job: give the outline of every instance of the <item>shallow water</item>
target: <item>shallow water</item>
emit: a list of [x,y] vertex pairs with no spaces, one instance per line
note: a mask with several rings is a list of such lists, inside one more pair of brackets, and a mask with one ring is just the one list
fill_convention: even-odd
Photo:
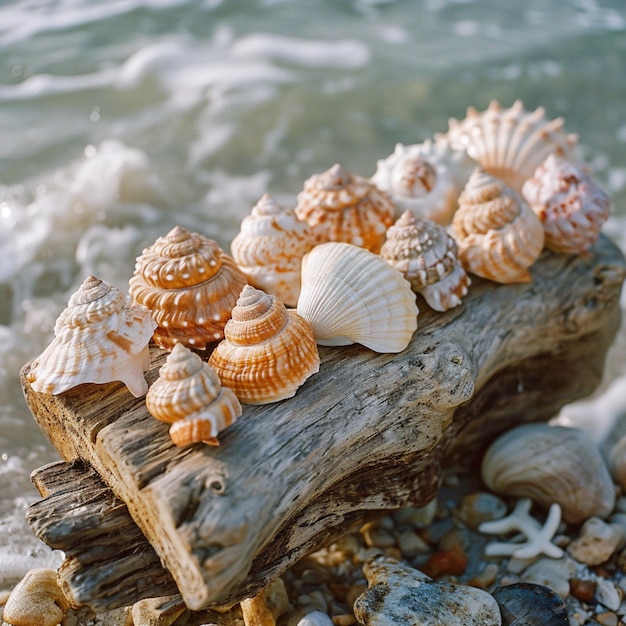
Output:
[[[474,0],[347,0],[343,2],[279,0],[8,0],[0,8],[0,351],[0,585],[47,556],[47,549],[33,537],[23,518],[28,503],[39,497],[29,481],[30,471],[59,457],[36,426],[23,401],[17,375],[20,366],[38,354],[49,341],[55,319],[83,278],[91,272],[125,290],[138,252],[177,223],[210,236],[227,248],[243,218],[265,190],[291,206],[305,179],[337,162],[367,177],[398,142],[415,143],[447,129],[448,117],[462,118],[470,105],[483,109],[493,97],[506,106],[520,98],[528,109],[545,106],[549,117],[564,116],[566,131],[579,134],[584,157],[600,183],[614,199],[615,212],[604,229],[626,251],[626,6],[622,0],[501,0],[496,7]],[[600,437],[614,418],[626,413],[626,332],[622,329],[609,359],[603,390],[592,402],[567,409],[566,416],[582,421]]]

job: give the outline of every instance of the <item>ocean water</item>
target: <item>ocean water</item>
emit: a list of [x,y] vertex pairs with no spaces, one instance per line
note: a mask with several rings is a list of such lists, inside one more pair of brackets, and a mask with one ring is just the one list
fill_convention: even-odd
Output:
[[[207,234],[227,249],[245,215],[266,190],[291,206],[305,179],[339,162],[354,172],[370,177],[378,160],[391,153],[396,142],[417,143],[447,129],[448,117],[463,118],[468,105],[483,110],[492,98],[509,107],[518,98],[530,110],[543,105],[549,118],[564,116],[566,132],[578,133],[583,158],[614,201],[614,213],[603,229],[626,251],[626,6],[622,0],[504,0],[492,4],[477,0],[2,0],[0,12],[0,590],[33,566],[59,560],[33,536],[23,518],[27,505],[39,497],[29,480],[30,471],[59,457],[37,427],[23,400],[18,378],[19,367],[40,353],[51,339],[54,320],[87,274],[94,274],[125,290],[139,252],[176,224]],[[564,419],[582,422],[600,439],[613,421],[626,413],[626,332],[623,327],[608,358],[605,382],[592,400],[565,408]]]

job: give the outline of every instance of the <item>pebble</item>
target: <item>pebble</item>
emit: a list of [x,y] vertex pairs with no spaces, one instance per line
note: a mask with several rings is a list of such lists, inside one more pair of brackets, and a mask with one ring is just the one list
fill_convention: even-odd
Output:
[[398,534],[397,544],[403,556],[410,558],[420,554],[427,554],[430,550],[430,546],[414,531],[405,531]]
[[326,613],[319,611],[314,611],[309,613],[302,618],[298,621],[297,626],[334,626],[334,622]]
[[523,581],[549,587],[562,598],[565,599],[569,594],[569,580],[576,575],[576,564],[572,559],[565,557],[558,559],[552,559],[544,557],[539,559],[528,567],[521,576]]
[[436,497],[429,503],[421,507],[407,507],[393,513],[393,518],[397,524],[404,524],[419,529],[427,528],[434,520],[438,506]]
[[134,624],[145,626],[170,626],[180,618],[183,614],[188,612],[180,596],[168,596],[170,597],[150,598],[143,599],[133,604],[131,612]]
[[597,613],[594,617],[595,621],[602,626],[618,626],[620,622],[618,616],[613,612],[610,611],[606,612]]
[[569,618],[565,603],[552,589],[546,586],[527,583],[519,583],[496,588],[492,593],[500,608],[502,616],[502,626],[569,626]]
[[571,542],[567,549],[573,558],[582,563],[592,566],[598,565],[608,560],[624,540],[623,528],[617,524],[608,523],[597,517],[590,517],[582,526],[578,537]]
[[493,494],[485,492],[476,492],[463,497],[458,508],[455,511],[456,516],[472,530],[476,530],[481,523],[505,517],[507,510],[507,506],[504,500]]
[[620,607],[623,595],[621,589],[617,587],[608,579],[601,577],[596,577],[596,587],[594,595],[596,601],[612,611],[617,611]]
[[570,579],[569,583],[570,585],[570,594],[582,602],[589,604],[593,600],[597,584],[595,580],[587,579],[582,579],[574,577]]
[[449,575],[458,576],[462,575],[465,571],[468,563],[468,557],[462,547],[454,545],[451,549],[438,551],[431,555],[421,569],[426,575],[434,579]]
[[389,548],[396,545],[396,537],[391,531],[375,523],[367,524],[361,528],[361,533],[365,542],[368,547]]

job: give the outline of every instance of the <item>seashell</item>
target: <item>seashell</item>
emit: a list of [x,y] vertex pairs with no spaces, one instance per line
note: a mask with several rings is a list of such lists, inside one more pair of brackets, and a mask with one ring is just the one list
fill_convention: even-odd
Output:
[[300,289],[301,260],[303,256],[316,245],[309,224],[298,219],[294,211],[283,208],[270,194],[265,194],[253,208],[250,215],[242,221],[240,232],[231,243],[232,257],[248,278],[249,284],[279,298],[288,306],[295,307]]
[[606,517],[612,512],[615,498],[614,486],[611,477],[599,451],[586,434],[580,429],[538,423],[519,426],[507,432],[493,442],[483,457],[481,471],[484,482],[494,492],[510,496],[528,497],[547,509],[553,502],[561,505],[563,518],[569,523],[579,523],[592,516]]
[[573,254],[581,254],[587,251],[597,240],[601,227],[610,215],[611,201],[609,197],[591,178],[582,168],[564,159],[551,154],[545,160],[535,171],[532,177],[525,182],[521,193],[541,220],[545,233],[545,246],[557,252]]
[[406,211],[387,231],[387,239],[381,248],[380,255],[409,281],[413,290],[422,294],[431,308],[438,311],[445,311],[460,304],[462,298],[466,295],[471,282],[457,256],[457,244],[444,228],[432,221],[417,218],[410,211]]
[[626,435],[620,437],[610,445],[607,457],[607,461],[610,473],[617,484],[621,486],[622,490],[626,492]]
[[569,626],[570,622],[566,605],[556,592],[547,586],[523,582],[498,587],[491,592],[498,603],[502,616],[502,626]]
[[384,240],[386,230],[395,220],[395,208],[389,197],[366,178],[346,171],[338,163],[322,174],[315,174],[305,181],[303,190],[298,195],[295,211],[297,217],[310,224],[316,243],[334,241],[350,243],[374,252],[378,252]]
[[101,384],[116,381],[124,383],[135,397],[144,396],[148,388],[143,372],[150,367],[149,343],[156,325],[151,318],[149,311],[141,305],[126,306],[125,297],[118,289],[93,276],[88,276],[69,300],[67,307],[56,320],[54,328],[54,339],[34,362],[28,376],[28,382],[35,391],[57,395],[84,383]]
[[329,242],[317,246],[303,258],[302,286],[297,308],[298,313],[307,320],[312,329],[318,344],[336,346],[358,343],[378,352],[400,352],[406,348],[417,326],[418,309],[409,283],[381,257],[362,248],[346,243]]
[[149,389],[146,398],[146,406],[149,413],[158,420],[171,424],[169,434],[176,446],[185,446],[200,442],[212,445],[219,445],[217,434],[234,422],[242,413],[241,405],[235,395],[230,389],[222,387],[218,374],[196,354],[182,344],[175,344],[173,349],[160,369],[159,376]]
[[394,152],[388,157],[377,161],[377,169],[371,180],[378,188],[388,193],[396,207],[397,214],[409,209],[416,217],[431,220],[444,226],[449,224],[457,207],[457,198],[477,164],[464,150],[454,151],[449,148],[449,144],[445,140],[436,141],[428,140],[420,144],[408,145],[396,144]]
[[205,349],[207,343],[216,342],[223,338],[223,330],[242,287],[246,284],[246,278],[230,256],[223,252],[216,242],[197,233],[191,233],[177,225],[165,237],[160,237],[138,257],[134,274],[129,283],[129,292],[134,302],[145,305],[150,310],[158,326],[154,335],[155,342],[163,348],[170,349],[178,342],[195,349]]
[[430,579],[423,573],[384,556],[377,556],[365,563],[363,571],[368,583],[368,589],[358,597],[354,605],[354,614],[360,624],[367,626],[411,625],[432,626],[501,626],[500,610],[496,601],[487,591],[474,587]]
[[292,397],[309,376],[319,371],[319,356],[313,333],[304,319],[293,310],[288,311],[279,299],[247,284],[243,289],[225,329],[225,339],[219,343],[211,355],[209,363],[218,373],[224,386],[231,388],[242,403],[253,404],[266,404]]
[[563,118],[548,120],[545,115],[545,109],[541,106],[533,112],[526,111],[521,101],[517,100],[509,109],[502,109],[498,101],[492,100],[485,111],[479,112],[473,107],[467,109],[466,118],[460,121],[451,117],[447,134],[438,137],[446,137],[453,149],[464,149],[485,171],[502,180],[516,192],[520,192],[524,182],[544,160],[551,153],[568,158],[572,158],[578,135],[563,133]]
[[544,232],[541,223],[535,214],[519,195],[493,176],[478,167],[471,176],[459,199],[459,207],[453,218],[452,233],[459,247],[459,257],[466,270],[482,277],[501,283],[526,282],[532,280],[528,269],[541,253],[544,241]]

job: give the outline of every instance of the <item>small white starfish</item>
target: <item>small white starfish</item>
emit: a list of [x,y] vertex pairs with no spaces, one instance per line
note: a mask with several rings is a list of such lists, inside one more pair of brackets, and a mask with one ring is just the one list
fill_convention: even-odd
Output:
[[492,542],[486,546],[485,551],[486,556],[511,556],[522,559],[530,559],[542,554],[555,559],[561,558],[564,553],[562,549],[550,542],[557,530],[561,520],[561,509],[558,503],[553,503],[550,507],[549,512],[543,527],[529,513],[533,502],[528,498],[521,498],[517,502],[511,514],[501,519],[482,523],[478,528],[479,532],[487,534],[505,534],[512,531],[520,531],[528,540],[521,543],[513,542]]

